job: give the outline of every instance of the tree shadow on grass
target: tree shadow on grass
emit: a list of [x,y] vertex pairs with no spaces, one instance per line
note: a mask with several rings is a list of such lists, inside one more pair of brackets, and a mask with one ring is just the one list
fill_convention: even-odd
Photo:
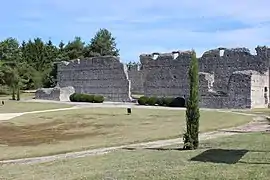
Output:
[[204,162],[219,163],[231,164],[235,164],[249,151],[244,149],[242,150],[237,150],[229,149],[231,150],[223,149],[209,149],[190,159],[190,161]]
[[[267,153],[270,151],[259,150],[234,149],[209,149],[212,147],[207,147],[206,146],[198,148],[198,150],[205,150],[205,151],[194,157],[190,159],[190,161],[203,162],[215,163],[234,164],[238,163],[241,164],[265,165],[270,165],[270,162],[252,162],[241,161],[242,157],[248,153],[248,152],[263,153]],[[133,151],[137,150],[166,151],[184,151],[188,152],[192,150],[185,150],[182,148],[167,148],[165,147],[151,148],[125,147],[124,150],[128,150]]]
[[[182,149],[184,148],[180,147],[171,148],[165,147],[159,147],[147,148],[141,147],[143,148],[133,147],[123,147],[125,148],[121,148],[125,150],[130,150],[132,151],[141,149],[146,150],[161,151],[187,151],[187,152],[191,150]],[[212,147],[208,147],[204,146],[205,147],[200,147],[197,149],[208,149]]]

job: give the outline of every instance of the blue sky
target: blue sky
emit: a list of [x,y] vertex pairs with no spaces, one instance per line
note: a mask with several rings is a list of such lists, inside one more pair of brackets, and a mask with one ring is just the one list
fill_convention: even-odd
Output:
[[123,0],[101,0],[97,1],[81,0],[28,0],[20,1],[11,0],[1,2],[0,21],[0,39],[4,39],[8,37],[15,37],[19,40],[40,37],[45,40],[51,39],[56,45],[62,40],[66,42],[73,39],[76,36],[81,36],[87,43],[100,28],[108,28],[116,38],[122,62],[137,61],[140,53],[165,52],[170,52],[174,50],[186,50],[195,49],[198,57],[207,50],[219,47],[248,47],[252,53],[257,45],[270,45],[270,0],[228,0],[224,1],[212,0],[139,0],[135,1]]

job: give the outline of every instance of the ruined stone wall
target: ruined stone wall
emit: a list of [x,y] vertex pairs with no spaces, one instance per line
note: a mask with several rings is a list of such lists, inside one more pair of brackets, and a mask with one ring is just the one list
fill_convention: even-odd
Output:
[[68,62],[63,62],[58,65],[58,75],[57,73],[58,85],[61,87],[70,86],[74,86],[76,93],[83,93],[103,95],[107,101],[130,101],[130,81],[129,81],[126,67],[120,62],[119,58],[115,57],[104,56],[104,57],[87,58],[79,60],[75,60]]
[[268,71],[268,61],[263,53],[260,48],[256,48],[257,55],[250,54],[249,50],[244,48],[240,48],[228,49],[221,48],[219,49],[211,50],[204,53],[202,57],[199,59],[200,67],[200,71],[209,73],[214,74],[215,80],[213,86],[215,90],[220,91],[227,93],[228,89],[228,82],[231,75],[236,71],[252,70],[257,71],[261,73],[264,73]]
[[[186,96],[188,93],[188,85],[189,87],[188,78],[188,67],[190,62],[191,56],[191,52],[175,52],[175,53],[171,53],[157,54],[159,56],[155,59],[153,58],[156,54],[148,55],[140,55],[140,59],[145,76],[144,87],[144,94],[147,96]],[[178,57],[174,58],[177,53]]]
[[230,77],[228,84],[228,107],[233,108],[251,108],[251,83],[252,77],[254,73],[258,73],[256,71],[248,70],[246,71],[235,71]]
[[[201,100],[200,102],[202,107],[221,108],[246,108],[264,105],[262,98],[262,94],[258,93],[251,93],[251,89],[258,89],[262,90],[266,85],[269,89],[269,65],[270,49],[266,47],[257,47],[256,49],[257,55],[252,55],[247,48],[237,48],[231,49],[219,48],[205,52],[202,57],[198,59],[199,63],[199,84]],[[140,59],[145,76],[144,87],[144,94],[147,96],[182,96],[187,97],[189,93],[188,71],[191,58],[191,52],[187,51],[188,52],[181,52],[165,53],[161,54],[157,53],[140,55]],[[260,83],[254,84],[253,80],[257,78]],[[268,98],[269,100],[269,93],[267,93]],[[254,98],[257,101],[253,102]]]
[[129,79],[131,83],[131,93],[134,94],[144,94],[143,83],[144,83],[144,79],[145,79],[143,71],[141,70],[141,66],[139,65],[135,65],[131,67],[128,67],[128,73]]
[[268,74],[262,74],[264,75],[254,73],[251,80],[251,95],[252,105],[251,103],[252,108],[263,108],[268,107],[269,99],[269,78]]
[[41,88],[36,91],[35,95],[35,99],[51,100],[56,101],[70,101],[69,96],[75,92],[75,89],[72,87],[61,87],[63,88],[57,87],[53,87],[55,88]]

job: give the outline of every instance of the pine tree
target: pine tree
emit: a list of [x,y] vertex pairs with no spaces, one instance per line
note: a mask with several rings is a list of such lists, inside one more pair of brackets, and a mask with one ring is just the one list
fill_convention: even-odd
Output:
[[199,145],[199,141],[198,137],[199,133],[199,121],[200,117],[199,106],[199,81],[198,68],[199,70],[198,64],[198,60],[197,60],[195,51],[193,51],[189,71],[190,91],[190,92],[187,104],[186,115],[186,132],[184,135],[184,149],[197,149]]
[[112,37],[112,34],[106,29],[100,29],[96,34],[91,40],[90,44],[85,47],[84,54],[85,57],[102,56],[110,55],[111,56],[119,56],[119,49],[116,48],[116,46],[115,37]]

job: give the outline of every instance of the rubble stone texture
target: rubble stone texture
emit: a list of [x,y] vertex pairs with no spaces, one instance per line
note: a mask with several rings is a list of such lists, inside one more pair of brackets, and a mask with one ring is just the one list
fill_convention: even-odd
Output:
[[47,88],[42,88],[37,90],[35,94],[35,98],[38,99],[52,100],[57,101],[70,101],[69,98],[69,96],[75,92],[75,89],[73,87],[69,86],[70,87],[66,87],[60,88],[61,87]]
[[141,95],[144,94],[144,87],[143,89],[144,77],[145,79],[143,71],[141,70],[141,66],[139,65],[135,65],[133,66],[128,68],[128,74],[131,84],[131,93],[133,94],[137,94]]
[[[140,67],[136,66],[129,68],[121,63],[119,58],[108,56],[74,60],[67,62],[63,62],[58,65],[58,84],[61,88],[71,86],[74,88],[77,93],[83,93],[103,95],[106,101],[131,101],[131,93],[142,94],[147,96],[168,97],[184,97],[186,100],[189,95],[189,86],[188,71],[191,59],[192,51],[177,51],[170,53],[160,53],[144,54],[140,55]],[[248,49],[244,48],[236,48],[230,49],[224,48],[220,48],[207,51],[198,59],[199,63],[199,84],[200,106],[208,108],[259,108],[268,107],[269,101],[269,89],[270,85],[269,76],[269,72],[270,48],[257,46],[256,50],[256,55],[252,55]],[[56,99],[60,95],[55,95],[52,91],[50,99]],[[46,92],[38,97],[47,97]]]
[[74,60],[67,62],[61,62],[58,66],[58,70],[57,79],[59,87],[73,86],[77,93],[84,93],[104,96],[106,101],[131,101],[130,87],[131,88],[126,66],[121,63],[118,57],[103,56],[105,57],[99,57],[89,58]]
[[[211,50],[204,53],[202,57],[198,59],[199,63],[199,81],[200,103],[201,107],[214,108],[250,108],[267,107],[269,100],[269,68],[270,48],[264,47],[256,47],[256,55],[252,55],[247,48],[236,48],[232,49],[220,48]],[[143,87],[145,96],[170,96],[174,97],[177,96],[188,97],[189,91],[188,70],[191,59],[191,51],[179,52],[165,53],[142,54],[140,57],[141,66],[141,70],[136,73],[142,73],[144,78]],[[132,75],[135,77],[140,75]]]

